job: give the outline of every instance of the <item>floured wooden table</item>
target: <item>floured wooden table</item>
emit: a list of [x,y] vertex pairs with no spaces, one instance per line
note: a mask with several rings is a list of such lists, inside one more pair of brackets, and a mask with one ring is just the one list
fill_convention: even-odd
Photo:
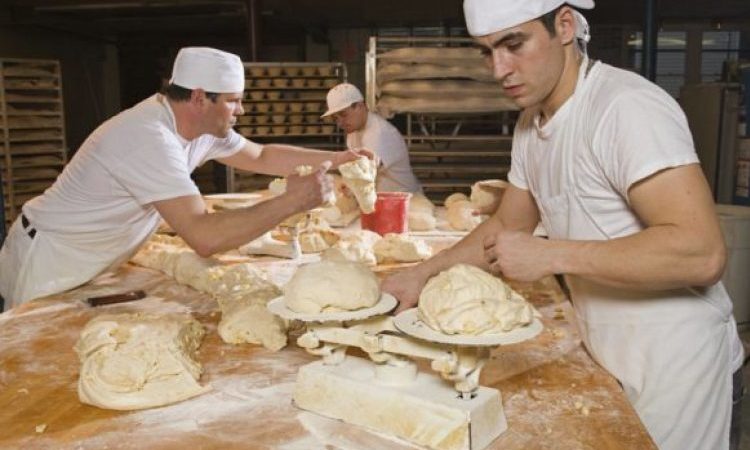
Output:
[[[162,449],[194,449],[198,448],[307,450],[314,449],[403,449],[416,447],[398,440],[295,408],[291,401],[297,368],[316,359],[293,344],[297,335],[292,333],[287,347],[275,354],[257,345],[232,345],[223,343],[216,332],[220,311],[214,300],[156,271],[126,265],[113,275],[101,277],[87,285],[67,293],[41,299],[0,315],[0,448],[98,449],[135,448]],[[500,389],[509,429],[489,447],[495,449],[641,449],[656,448],[615,380],[594,362],[582,347],[572,317],[572,309],[552,277],[531,285],[513,285],[542,312],[545,329],[538,337],[522,343],[495,349],[481,376],[481,385]],[[198,357],[205,370],[200,383],[212,386],[211,392],[171,406],[134,412],[108,411],[79,403],[76,390],[79,363],[73,347],[83,326],[98,314],[139,311],[162,312],[191,312],[208,330]],[[139,301],[93,308],[84,303],[84,298],[122,292],[135,289],[144,289],[150,296]],[[290,278],[297,263],[263,256],[254,259],[279,284]],[[398,265],[379,269],[398,270]]]

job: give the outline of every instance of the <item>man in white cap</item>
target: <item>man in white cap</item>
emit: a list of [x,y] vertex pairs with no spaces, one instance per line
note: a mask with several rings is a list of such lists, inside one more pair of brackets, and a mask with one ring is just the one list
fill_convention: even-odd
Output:
[[380,192],[421,192],[421,186],[411,167],[407,146],[399,131],[389,122],[377,114],[370,111],[364,101],[362,94],[356,86],[348,83],[342,83],[332,88],[327,95],[327,103],[328,109],[321,117],[333,116],[339,126],[346,134],[348,148],[352,150],[367,149],[375,153],[381,162],[376,181],[376,190]]
[[[459,262],[471,263],[512,280],[531,281],[554,274],[565,274],[586,347],[597,361],[616,378],[660,449],[729,449],[733,402],[740,398],[742,353],[729,297],[721,282],[726,253],[710,190],[701,171],[684,114],[668,93],[638,75],[588,59],[584,48],[589,36],[586,21],[574,7],[589,9],[595,5],[589,0],[464,0],[464,8],[469,32],[475,37],[504,92],[523,110],[514,133],[510,184],[496,213],[459,243],[422,264],[384,280],[383,289],[401,300],[401,309],[415,305],[427,279]],[[532,234],[540,219],[550,239],[535,238]]]
[[[289,216],[318,206],[332,190],[332,182],[326,170],[359,157],[357,152],[324,152],[283,145],[260,145],[245,139],[232,129],[238,115],[243,114],[244,69],[239,56],[210,48],[182,48],[175,59],[172,77],[164,95],[157,94],[108,120],[89,136],[53,185],[42,195],[26,203],[20,217],[14,222],[0,254],[0,293],[11,307],[38,297],[71,289],[126,261],[155,230],[162,218],[202,257],[238,247],[261,235]],[[212,159],[240,169],[289,177],[286,193],[252,207],[209,215],[198,188],[189,176],[196,167]],[[318,170],[307,176],[293,175],[294,167],[308,164]]]

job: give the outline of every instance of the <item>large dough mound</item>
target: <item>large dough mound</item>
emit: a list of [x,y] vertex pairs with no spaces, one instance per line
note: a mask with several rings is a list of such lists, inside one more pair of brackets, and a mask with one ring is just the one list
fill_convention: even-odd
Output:
[[376,162],[366,157],[360,157],[357,160],[342,164],[338,168],[346,185],[355,196],[362,212],[368,214],[375,211],[375,204],[377,197],[375,186],[377,171]]
[[474,266],[462,264],[458,264],[430,279],[421,292],[419,301],[418,314],[422,321],[435,330],[448,334],[479,335],[506,332],[531,323],[533,319],[533,309],[523,298],[500,279]]
[[120,314],[116,315],[102,315],[93,319],[85,326],[75,347],[82,364],[78,384],[78,394],[81,402],[107,409],[132,410],[156,407],[178,402],[209,391],[210,387],[203,387],[198,382],[203,368],[193,358],[204,334],[203,327],[189,315]]
[[285,303],[288,308],[299,313],[316,314],[322,312],[351,311],[373,306],[379,300],[380,294],[377,278],[371,270],[363,264],[347,261],[322,260],[322,261],[305,265],[299,268],[284,288]]

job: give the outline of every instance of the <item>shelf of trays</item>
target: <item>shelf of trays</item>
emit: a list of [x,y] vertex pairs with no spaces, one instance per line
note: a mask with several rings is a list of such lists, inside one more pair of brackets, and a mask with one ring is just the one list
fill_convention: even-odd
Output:
[[37,60],[0,58],[0,169],[3,174],[3,200],[7,224],[12,222],[20,212],[24,202],[40,194],[53,183],[67,162],[67,156],[61,74],[59,62],[54,60]]
[[[246,78],[243,102],[244,115],[238,117],[236,130],[245,137],[259,143],[281,143],[322,149],[339,149],[343,147],[344,136],[332,119],[324,119],[320,117],[326,109],[326,95],[329,89],[338,84],[346,81],[347,73],[344,63],[331,62],[309,63],[296,62],[260,63],[245,63]],[[272,178],[252,173],[233,170],[227,172],[227,191],[232,192],[265,189]]]

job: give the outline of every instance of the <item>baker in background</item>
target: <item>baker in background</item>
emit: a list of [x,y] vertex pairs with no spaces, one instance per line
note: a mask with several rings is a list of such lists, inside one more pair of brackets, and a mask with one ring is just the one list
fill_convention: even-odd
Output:
[[[432,276],[458,263],[471,263],[513,280],[532,281],[554,274],[565,274],[584,343],[593,357],[617,379],[660,450],[720,450],[730,448],[730,422],[733,449],[738,444],[740,419],[732,413],[741,411],[742,352],[730,299],[720,281],[726,261],[726,251],[710,190],[702,172],[684,113],[668,93],[639,75],[587,58],[586,47],[589,37],[587,20],[574,8],[593,9],[593,0],[464,0],[467,29],[474,36],[503,91],[523,110],[515,127],[508,187],[496,213],[459,243],[426,262],[386,278],[381,288],[399,298],[402,309],[416,304],[423,285]],[[531,234],[541,219],[550,239],[537,238]]]
[[[244,68],[238,56],[211,48],[189,47],[180,50],[174,62],[172,77],[164,94],[156,94],[111,118],[97,128],[85,141],[53,185],[41,195],[26,203],[19,218],[13,224],[0,253],[0,294],[12,307],[33,299],[71,289],[126,261],[157,228],[161,218],[202,257],[241,246],[272,228],[289,216],[320,205],[333,188],[327,169],[356,159],[362,154],[372,157],[370,152],[328,152],[283,145],[261,145],[246,139],[232,129],[238,115],[243,114]],[[237,169],[289,177],[285,194],[247,208],[210,214],[190,174],[198,166],[213,159]],[[315,172],[307,176],[294,175],[294,169],[301,165],[313,166]]]
[[420,184],[413,172],[410,163],[408,149],[402,136],[395,126],[377,114],[369,110],[359,89],[354,85],[347,83],[342,83],[332,88],[327,95],[327,110],[321,117],[333,116],[339,127],[346,133],[347,147],[352,150],[367,149],[373,152],[380,160],[375,189],[379,192],[409,192],[414,193],[423,191]]

